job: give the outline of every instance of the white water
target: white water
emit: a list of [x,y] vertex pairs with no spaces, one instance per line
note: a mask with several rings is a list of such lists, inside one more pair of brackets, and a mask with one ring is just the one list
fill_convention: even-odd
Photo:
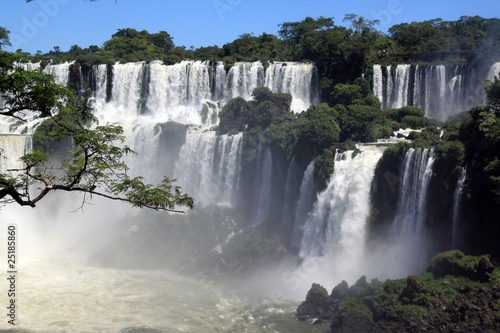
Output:
[[432,173],[432,168],[434,160],[433,151],[428,149],[418,149],[410,148],[406,154],[403,163],[402,179],[400,189],[400,198],[394,224],[394,234],[402,240],[413,237],[422,231],[422,225],[424,218],[427,189]]
[[[110,217],[119,218],[131,213],[130,209],[118,203],[97,200],[95,206],[89,206],[83,212],[68,212],[78,205],[78,198],[62,194],[56,198],[45,201],[35,210],[12,206],[4,207],[0,213],[2,225],[0,232],[0,252],[6,259],[6,223],[14,223],[17,227],[17,295],[16,299],[17,311],[16,328],[24,332],[51,333],[74,332],[127,332],[129,328],[148,329],[154,332],[273,332],[322,332],[322,330],[296,321],[292,314],[299,303],[294,301],[280,301],[270,295],[245,293],[244,282],[227,280],[215,282],[203,277],[181,275],[165,270],[126,270],[93,267],[87,264],[88,253],[103,251],[100,247],[115,236],[114,231],[119,223]],[[8,304],[9,300],[6,292],[0,295],[0,304]],[[2,277],[0,284],[2,290],[9,290],[8,281]],[[0,330],[12,328],[3,319],[0,323]]]
[[385,99],[384,101],[383,86],[383,76],[382,69],[381,65],[374,64],[373,69],[373,92],[374,96],[378,98],[382,105],[384,105]]
[[295,214],[294,226],[291,241],[291,245],[299,248],[300,244],[301,238],[304,232],[303,226],[304,222],[308,220],[309,212],[316,198],[316,194],[314,190],[314,166],[315,164],[313,159],[309,164],[304,173],[300,187],[299,198],[296,205]]
[[363,274],[367,274],[364,257],[365,229],[370,211],[370,191],[376,165],[382,155],[384,148],[375,146],[360,146],[361,152],[353,158],[352,151],[336,155],[334,172],[331,177],[325,190],[319,193],[311,213],[304,226],[304,234],[301,241],[300,254],[301,258],[317,258],[324,261],[325,269],[313,275],[316,280],[329,285],[337,279],[337,283],[344,279],[352,283]]
[[232,136],[224,135],[217,137],[215,131],[205,131],[192,129],[188,131],[185,144],[181,148],[174,172],[174,176],[185,192],[190,194],[196,201],[196,205],[217,205],[232,206],[235,204],[236,194],[240,172],[240,156],[242,141],[242,133]]
[[65,62],[61,64],[49,65],[48,65],[42,70],[46,74],[53,75],[55,78],[56,83],[62,85],[67,86],[69,83],[69,67],[75,62]]
[[379,268],[382,272],[389,269],[393,275],[401,277],[421,272],[428,260],[427,245],[427,235],[424,225],[426,210],[428,188],[432,174],[432,170],[434,162],[434,153],[432,149],[418,149],[410,148],[406,153],[402,164],[398,204],[390,235],[386,244],[380,244],[376,252],[379,257],[384,258]]
[[394,82],[395,82],[394,86],[394,90],[393,94],[394,98],[391,104],[391,108],[399,108],[408,104],[409,75],[410,65],[397,65],[396,72]]
[[490,81],[494,81],[494,77],[496,76],[500,78],[500,62],[496,62],[498,63],[493,64],[489,72],[488,73],[487,79]]
[[464,168],[461,173],[456,186],[453,197],[453,203],[452,226],[452,248],[455,249],[459,247],[460,243],[460,235],[461,237],[460,230],[460,206],[462,198],[463,189],[466,178],[466,168]]
[[7,173],[13,176],[20,174],[19,172],[7,172],[7,170],[16,169],[20,169],[24,168],[24,164],[18,159],[23,155],[30,152],[32,144],[31,136],[25,135],[0,135],[0,174],[5,174]]
[[398,108],[409,105],[415,106],[424,109],[426,117],[444,121],[450,116],[467,110],[479,104],[484,104],[485,98],[483,87],[483,79],[493,80],[493,76],[500,72],[500,63],[498,62],[487,68],[478,68],[474,65],[466,66],[427,65],[423,66],[416,65],[413,72],[408,64],[398,64],[394,75],[392,75],[391,66],[387,66],[386,88],[384,93],[382,70],[380,65],[373,65],[373,94],[378,97],[384,107],[389,108]]

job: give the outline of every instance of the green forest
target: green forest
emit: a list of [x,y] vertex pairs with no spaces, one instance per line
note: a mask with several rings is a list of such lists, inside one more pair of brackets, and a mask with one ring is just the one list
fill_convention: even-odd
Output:
[[[63,61],[76,61],[84,70],[95,64],[160,60],[169,65],[187,59],[196,60],[225,61],[227,68],[238,61],[287,61],[314,62],[320,72],[323,101],[331,102],[333,89],[336,83],[353,83],[364,71],[368,76],[372,63],[391,64],[400,61],[437,61],[458,64],[462,64],[479,55],[500,54],[500,19],[463,16],[458,21],[444,21],[439,18],[427,21],[397,24],[389,28],[387,34],[377,30],[378,20],[370,20],[354,14],[347,14],[340,23],[336,23],[333,17],[306,18],[297,22],[285,22],[279,25],[277,35],[266,33],[256,37],[251,33],[244,33],[235,40],[222,46],[217,45],[201,47],[196,49],[174,44],[174,37],[165,31],[151,33],[145,30],[140,31],[130,28],[119,29],[103,46],[92,45],[87,47],[73,45],[66,53],[57,46],[45,55],[39,50],[36,55],[27,54],[32,61],[46,63],[50,58],[56,63]],[[8,35],[0,31],[0,46],[8,41]],[[24,53],[21,49],[16,53]]]

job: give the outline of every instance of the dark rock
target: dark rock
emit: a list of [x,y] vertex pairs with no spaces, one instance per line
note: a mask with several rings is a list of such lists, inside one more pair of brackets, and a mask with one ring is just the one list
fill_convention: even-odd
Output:
[[326,290],[321,285],[313,283],[312,287],[309,291],[306,297],[306,300],[300,304],[296,311],[296,315],[297,319],[302,320],[306,320],[314,318],[327,319],[331,319],[330,304],[328,295]]
[[403,290],[399,297],[400,301],[404,298],[406,298],[411,301],[412,300],[419,294],[430,294],[430,291],[426,288],[424,287],[422,283],[413,276],[409,276],[407,279],[407,285]]
[[476,274],[477,274],[477,279],[482,282],[486,282],[489,281],[492,276],[491,273],[493,272],[494,268],[494,267],[491,263],[487,258],[483,256],[479,261]]

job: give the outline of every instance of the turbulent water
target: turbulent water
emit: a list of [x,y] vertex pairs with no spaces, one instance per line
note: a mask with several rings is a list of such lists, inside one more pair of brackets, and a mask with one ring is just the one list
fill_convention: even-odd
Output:
[[[55,200],[46,201],[35,210],[19,210],[17,206],[2,209],[2,225],[14,222],[17,226],[18,253],[17,277],[17,327],[24,332],[56,333],[63,332],[233,332],[324,332],[324,329],[312,327],[305,323],[297,322],[293,316],[298,301],[276,299],[271,293],[245,291],[245,281],[223,279],[212,281],[202,276],[188,276],[165,270],[129,270],[93,267],[87,264],[87,255],[99,249],[104,239],[113,237],[114,230],[118,228],[109,211],[117,218],[134,212],[118,204],[98,200],[95,206],[86,208],[85,213],[68,211],[77,205],[77,199],[61,195]],[[2,257],[6,257],[6,229],[2,227],[1,234]],[[0,297],[0,304],[8,304],[9,300],[6,291]],[[8,290],[8,280],[2,279],[0,290]],[[3,319],[0,323],[0,330],[10,328]]]

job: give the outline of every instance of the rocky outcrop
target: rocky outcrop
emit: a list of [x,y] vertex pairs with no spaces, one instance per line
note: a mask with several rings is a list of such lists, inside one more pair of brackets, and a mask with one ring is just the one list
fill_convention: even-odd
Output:
[[405,279],[367,282],[364,276],[350,288],[344,281],[332,290],[331,294],[327,296],[320,285],[314,284],[305,301],[299,307],[296,314],[297,318],[303,320],[309,319],[312,323],[324,322],[331,317],[330,332],[358,332],[496,332],[500,331],[500,269],[493,266],[487,256],[476,257],[466,256],[459,251],[449,251],[435,256],[424,273],[419,276],[412,275]]

